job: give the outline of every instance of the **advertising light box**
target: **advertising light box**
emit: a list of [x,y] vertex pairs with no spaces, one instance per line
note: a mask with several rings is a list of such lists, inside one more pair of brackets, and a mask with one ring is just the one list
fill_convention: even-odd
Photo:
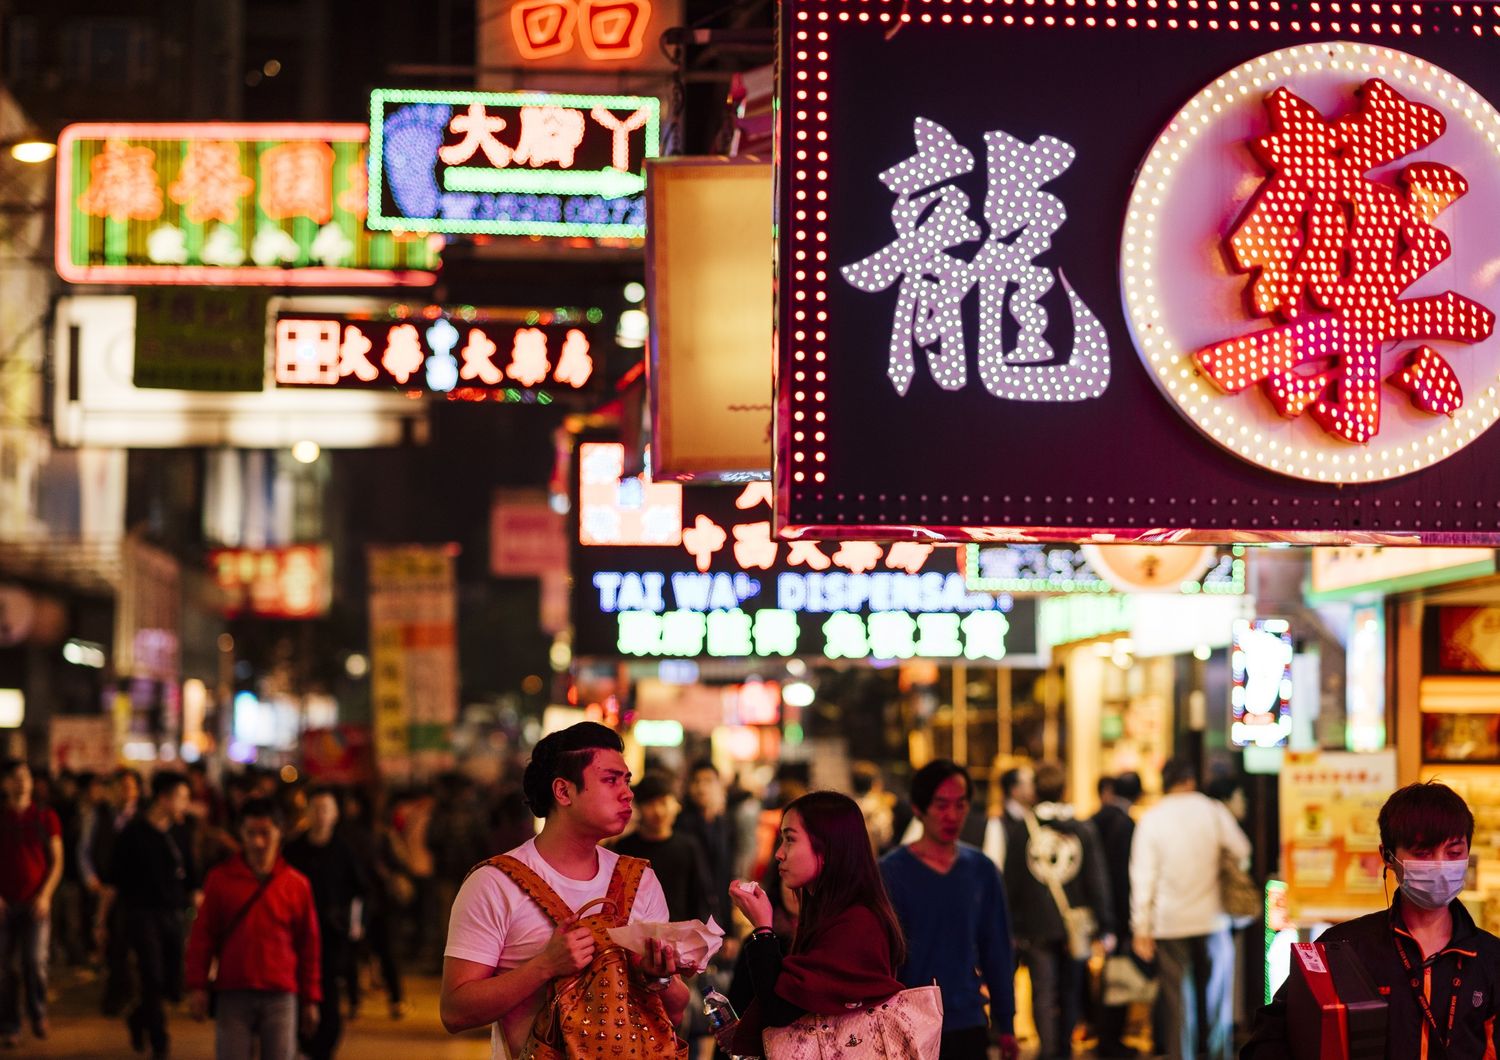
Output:
[[951,5],[933,0],[788,0],[781,26],[777,425],[777,530],[788,539],[886,537],[955,540],[1496,544],[1500,531],[1500,352],[1496,214],[1500,207],[1500,70],[1493,58],[1500,18],[1492,8],[1221,0],[1066,4]]
[[352,287],[432,285],[439,257],[430,240],[366,230],[368,129],[360,124],[141,123],[68,125],[59,137],[57,163],[56,266],[60,276],[71,283],[242,285]]
[[1006,544],[1002,545],[970,545],[965,548],[967,585],[976,590],[1018,593],[1055,594],[1093,594],[1145,592],[1222,595],[1240,595],[1246,591],[1245,547],[1122,545],[1082,545]]
[[[573,590],[574,651],[576,655],[633,658],[785,658],[794,656],[887,661],[920,658],[984,665],[1033,659],[1037,650],[1035,600],[972,591],[965,587],[958,549],[908,542],[887,545],[868,542],[779,542],[771,535],[771,485],[762,481],[742,487],[670,486],[682,494],[677,545],[590,545],[583,542],[611,539],[610,523],[647,503],[639,479],[625,479],[619,492],[618,514],[596,506],[592,518],[583,510],[574,535]],[[576,461],[585,479],[592,463],[619,467],[622,446],[612,443],[583,443]]]
[[645,232],[644,159],[658,155],[660,103],[656,97],[533,92],[495,93],[377,89],[371,94],[371,145],[368,227],[377,230],[473,234],[639,238]]

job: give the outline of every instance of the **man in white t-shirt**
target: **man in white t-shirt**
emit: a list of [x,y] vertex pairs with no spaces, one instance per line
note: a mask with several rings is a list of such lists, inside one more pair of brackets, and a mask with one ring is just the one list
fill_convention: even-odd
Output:
[[[446,1029],[455,1032],[492,1023],[492,1059],[503,1060],[519,1055],[552,980],[583,970],[593,959],[596,945],[588,929],[569,922],[555,927],[543,910],[500,870],[488,865],[470,874],[461,887],[450,916],[441,995],[441,1018]],[[631,776],[618,734],[603,725],[585,721],[540,740],[523,775],[523,793],[534,814],[546,820],[540,835],[508,853],[537,874],[575,911],[606,894],[619,856],[597,844],[624,831],[632,816]],[[661,992],[667,1013],[675,1025],[680,1020],[689,996],[670,950],[652,942],[646,955],[633,963],[633,972],[649,990]],[[631,922],[667,922],[669,917],[663,889],[649,868],[643,875],[630,915]]]

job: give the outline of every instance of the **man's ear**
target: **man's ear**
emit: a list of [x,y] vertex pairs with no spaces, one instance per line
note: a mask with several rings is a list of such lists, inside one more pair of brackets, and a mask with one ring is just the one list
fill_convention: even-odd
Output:
[[552,782],[552,792],[555,804],[562,806],[570,806],[574,795],[574,787],[566,778],[558,777]]

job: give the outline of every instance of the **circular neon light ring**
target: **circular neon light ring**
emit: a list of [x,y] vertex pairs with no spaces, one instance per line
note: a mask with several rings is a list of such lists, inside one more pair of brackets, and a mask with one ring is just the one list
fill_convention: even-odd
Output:
[[[1436,108],[1447,118],[1447,131],[1433,143],[1369,174],[1384,183],[1408,164],[1424,160],[1449,164],[1469,181],[1469,191],[1432,222],[1452,240],[1452,256],[1401,293],[1404,300],[1453,290],[1494,310],[1500,307],[1500,261],[1484,259],[1483,220],[1500,215],[1500,113],[1472,87],[1424,60],[1389,48],[1346,42],[1328,42],[1279,50],[1245,63],[1216,80],[1182,108],[1156,140],[1136,179],[1129,204],[1121,253],[1121,275],[1127,319],[1144,364],[1165,396],[1210,439],[1236,455],[1276,473],[1317,482],[1352,483],[1391,479],[1430,467],[1474,440],[1500,418],[1500,332],[1473,344],[1431,342],[1454,367],[1465,390],[1465,404],[1449,417],[1415,409],[1399,390],[1383,387],[1380,431],[1363,446],[1332,437],[1307,414],[1290,419],[1280,416],[1257,385],[1234,395],[1221,392],[1192,360],[1194,351],[1273,326],[1273,321],[1250,313],[1245,295],[1254,275],[1232,268],[1223,244],[1268,176],[1246,144],[1271,132],[1264,99],[1277,87],[1293,91],[1332,122],[1355,110],[1357,88],[1376,77],[1407,98]],[[1415,338],[1385,344],[1381,375],[1390,375],[1402,354],[1423,343]]]

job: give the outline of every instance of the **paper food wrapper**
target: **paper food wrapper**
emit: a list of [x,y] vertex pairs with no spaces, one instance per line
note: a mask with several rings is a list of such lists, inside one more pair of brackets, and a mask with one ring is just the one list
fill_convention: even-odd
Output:
[[635,922],[621,928],[610,929],[609,936],[614,943],[638,955],[644,955],[648,938],[660,940],[674,947],[678,966],[692,966],[696,974],[703,972],[723,944],[724,933],[711,916],[707,924],[698,920],[664,923]]

